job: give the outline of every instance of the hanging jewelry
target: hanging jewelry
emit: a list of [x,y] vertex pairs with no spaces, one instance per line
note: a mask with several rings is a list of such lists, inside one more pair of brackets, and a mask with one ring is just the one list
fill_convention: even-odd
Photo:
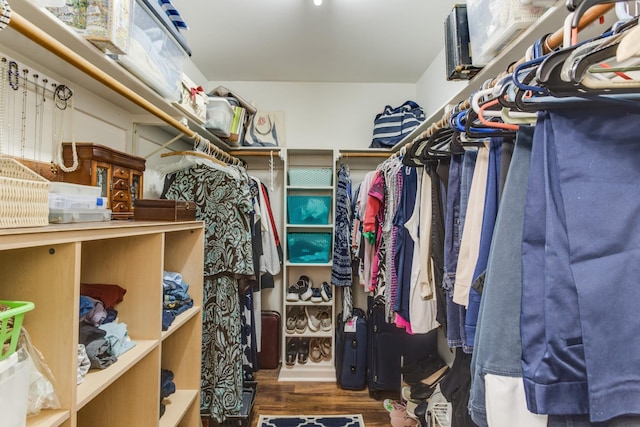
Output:
[[3,57],[0,63],[0,156],[4,155],[3,154],[4,135],[5,121],[5,117],[6,95],[7,87],[6,80],[8,79],[7,70],[7,60]]
[[[33,75],[34,83],[34,104],[35,108],[34,135],[34,160],[39,160],[41,154],[42,132],[42,125],[44,113],[44,106],[43,101],[39,98],[40,81],[38,73]],[[36,172],[40,174],[40,162],[36,162]]]
[[10,61],[9,64],[9,68],[8,72],[9,82],[10,87],[14,90],[18,90],[19,88],[19,73],[18,64],[14,61]]
[[56,164],[57,146],[58,137],[57,128],[57,113],[58,109],[55,104],[55,100],[53,97],[54,92],[55,94],[56,83],[52,83],[52,99],[51,105],[52,127],[52,132],[50,152],[51,152],[50,169],[51,173],[55,175],[58,173],[58,165]]
[[[73,94],[72,90],[65,85],[58,85],[54,93],[54,102],[56,107],[62,111],[62,116],[58,142],[57,147],[57,165],[65,172],[72,172],[78,169],[79,162],[76,148],[75,133],[75,125],[74,121],[75,117],[75,112]],[[73,163],[69,168],[64,165],[63,154],[63,148],[62,144],[64,137],[65,119],[68,103],[71,107],[71,130],[72,136],[71,140],[72,148],[72,155]]]
[[25,151],[26,137],[26,126],[27,104],[27,92],[28,94],[27,81],[28,69],[23,69],[23,83],[22,106],[21,128],[20,141],[20,157],[24,158]]

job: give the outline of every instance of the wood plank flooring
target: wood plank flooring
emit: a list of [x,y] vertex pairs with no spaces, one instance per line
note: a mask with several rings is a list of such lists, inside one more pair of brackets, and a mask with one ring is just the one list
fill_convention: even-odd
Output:
[[256,426],[260,414],[267,415],[311,415],[334,414],[362,414],[366,427],[390,427],[389,413],[381,406],[384,398],[399,399],[393,394],[382,394],[379,401],[370,397],[367,390],[357,391],[343,390],[334,382],[278,382],[278,370],[262,370],[256,372],[255,378],[258,383],[256,398],[254,404],[251,426]]

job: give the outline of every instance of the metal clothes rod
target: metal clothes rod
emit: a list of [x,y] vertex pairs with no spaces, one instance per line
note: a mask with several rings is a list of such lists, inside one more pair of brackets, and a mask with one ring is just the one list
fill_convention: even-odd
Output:
[[[579,23],[578,30],[580,31],[614,8],[614,4],[596,5],[588,10],[582,17]],[[546,54],[561,46],[563,41],[564,29],[560,28],[555,32],[547,37],[544,47],[544,53]],[[440,120],[434,123],[417,137],[416,140],[429,137],[437,130],[448,125],[449,121],[451,117],[451,113],[445,113]],[[470,101],[466,99],[458,104],[461,110],[470,108]],[[524,57],[514,63],[511,67],[526,61]],[[413,143],[412,141],[405,145],[408,149]]]
[[[41,46],[50,51],[73,66],[127,99],[149,112],[191,139],[195,139],[197,133],[157,107],[115,79],[104,72],[81,56],[68,48],[13,10],[9,22],[9,26]],[[208,140],[209,147],[231,158],[228,154],[221,150]]]

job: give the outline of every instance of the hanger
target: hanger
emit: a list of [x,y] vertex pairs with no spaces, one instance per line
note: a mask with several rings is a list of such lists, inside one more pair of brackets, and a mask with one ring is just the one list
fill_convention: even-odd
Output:
[[[214,169],[222,171],[231,175],[238,180],[240,176],[239,170],[229,167],[229,165],[211,153],[212,151],[218,153],[221,151],[215,147],[207,140],[196,133],[194,136],[194,150],[178,151],[160,154],[162,158],[177,156],[181,156],[180,161],[165,166],[161,166],[157,169],[166,174],[172,173],[179,170],[189,168],[195,165],[204,165]],[[235,158],[231,156],[227,155],[230,160]]]

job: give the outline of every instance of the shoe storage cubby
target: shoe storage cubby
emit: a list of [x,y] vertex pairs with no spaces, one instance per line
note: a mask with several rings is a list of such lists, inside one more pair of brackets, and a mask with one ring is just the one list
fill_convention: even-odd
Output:
[[[43,410],[39,415],[27,418],[27,427],[95,427],[120,425],[159,426],[200,426],[199,409],[203,244],[203,224],[199,222],[165,223],[154,222],[114,221],[106,223],[55,225],[38,228],[0,230],[0,299],[32,301],[36,307],[24,315],[24,326],[28,331],[34,344],[42,353],[55,378],[55,390],[62,406],[56,410]],[[80,283],[117,284],[126,290],[123,301],[117,304],[118,321],[126,324],[129,337],[137,344],[117,358],[116,362],[102,370],[92,370],[77,384]],[[195,305],[177,317],[167,331],[162,331],[162,286],[163,270],[180,272],[189,286],[189,294]],[[160,419],[160,369],[173,370],[176,392],[164,400],[167,409]]]
[[283,330],[282,351],[282,364],[279,381],[335,381],[334,348],[335,295],[331,280],[331,273],[334,226],[335,176],[335,150],[287,149],[284,154],[285,172],[284,211],[286,215],[284,244],[283,299],[282,326]]

